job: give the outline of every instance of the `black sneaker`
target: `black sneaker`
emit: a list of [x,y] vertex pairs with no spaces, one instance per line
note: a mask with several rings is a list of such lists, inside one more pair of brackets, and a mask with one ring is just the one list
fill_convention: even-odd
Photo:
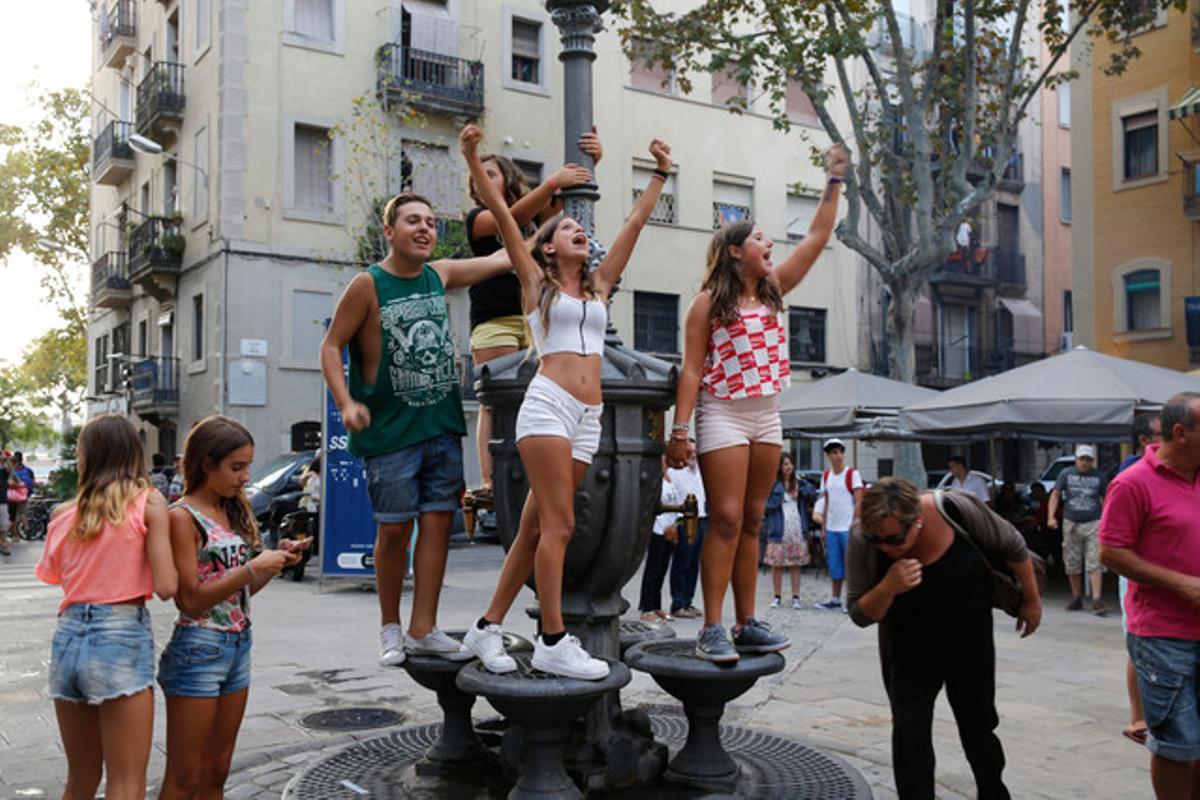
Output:
[[739,658],[738,652],[731,643],[722,625],[717,623],[703,627],[697,639],[696,654],[698,658],[715,663],[735,663]]
[[733,645],[738,653],[768,653],[781,651],[791,645],[790,639],[783,635],[771,633],[769,625],[751,618],[743,624],[734,628]]

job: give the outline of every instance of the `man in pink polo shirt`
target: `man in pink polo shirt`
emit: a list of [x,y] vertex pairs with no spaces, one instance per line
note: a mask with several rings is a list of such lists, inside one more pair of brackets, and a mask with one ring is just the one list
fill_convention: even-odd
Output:
[[1200,708],[1197,704],[1200,669],[1200,485],[1197,481],[1200,459],[1200,393],[1188,392],[1171,397],[1161,414],[1163,444],[1147,446],[1144,458],[1117,476],[1109,488],[1099,530],[1102,563],[1131,581],[1126,599],[1128,649],[1136,671],[1150,737],[1146,743],[1152,752],[1151,777],[1157,798],[1190,798],[1200,794]]

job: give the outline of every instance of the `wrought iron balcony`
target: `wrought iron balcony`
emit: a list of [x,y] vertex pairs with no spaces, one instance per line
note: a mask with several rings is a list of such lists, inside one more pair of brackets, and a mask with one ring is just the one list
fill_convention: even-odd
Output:
[[1024,158],[1023,153],[1015,152],[1010,155],[1008,164],[998,180],[997,187],[1002,190],[1016,192],[1022,191],[1024,187]]
[[129,275],[127,253],[120,251],[109,251],[93,263],[91,293],[93,306],[105,308],[123,308],[128,306],[131,300],[132,290]]
[[132,126],[130,122],[110,121],[93,142],[93,179],[96,183],[113,186],[121,185],[135,169],[134,152],[128,141]]
[[402,46],[397,43],[389,43],[380,47],[376,54],[377,68],[377,94],[384,105],[397,104],[408,104],[430,113],[456,115],[477,118],[484,111],[484,63]]
[[1025,255],[1013,249],[1003,248],[997,248],[991,252],[991,260],[994,274],[1000,283],[1015,286],[1026,286]]
[[102,7],[100,11],[99,38],[100,62],[103,67],[122,68],[127,57],[136,51],[136,0],[118,0],[106,9]]
[[1186,217],[1192,221],[1200,221],[1200,161],[1195,160],[1185,162],[1184,174],[1183,210]]
[[156,298],[162,300],[174,295],[174,280],[180,269],[185,242],[176,219],[155,216],[147,218],[130,233],[128,257],[130,281],[141,286]]
[[136,128],[138,133],[161,142],[165,138],[173,138],[182,119],[185,106],[184,81],[184,64],[159,61],[150,65],[148,73],[138,85],[137,96]]
[[931,273],[928,278],[930,284],[949,284],[981,288],[988,288],[996,286],[998,282],[991,250],[980,245],[964,250],[956,250],[950,255],[940,268]]
[[172,357],[160,357],[132,358],[129,363],[130,399],[132,408],[142,417],[147,419],[168,416],[177,412],[179,400],[179,359]]

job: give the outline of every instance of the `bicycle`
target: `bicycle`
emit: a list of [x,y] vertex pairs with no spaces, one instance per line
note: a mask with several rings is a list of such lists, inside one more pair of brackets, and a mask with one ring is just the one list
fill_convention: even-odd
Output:
[[28,501],[25,511],[24,523],[17,532],[21,539],[28,541],[40,540],[45,538],[50,517],[54,507],[60,502],[59,498],[48,496],[35,496]]

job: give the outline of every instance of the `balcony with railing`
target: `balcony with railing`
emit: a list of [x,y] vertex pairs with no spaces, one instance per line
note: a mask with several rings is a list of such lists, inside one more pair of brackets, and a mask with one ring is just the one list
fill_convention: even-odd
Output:
[[136,0],[116,0],[108,8],[99,8],[99,40],[100,62],[102,67],[119,69],[123,68],[126,58],[136,51]]
[[154,216],[147,218],[132,231],[129,238],[128,260],[130,281],[141,286],[158,299],[168,298],[174,294],[174,279],[180,270],[184,248],[186,243],[177,219]]
[[992,251],[988,248],[979,246],[952,251],[940,268],[929,274],[928,281],[932,284],[947,284],[980,288],[994,288],[998,283]]
[[157,357],[132,357],[129,364],[130,398],[131,407],[143,418],[148,420],[172,415],[178,412],[179,394],[179,358],[159,356]]
[[132,291],[129,275],[127,253],[120,251],[110,251],[103,255],[93,263],[92,273],[91,294],[92,304],[97,307],[117,309],[128,307],[131,301]]
[[993,268],[993,273],[999,283],[1011,286],[1026,286],[1026,264],[1025,255],[1014,248],[999,247],[991,251],[990,258]]
[[473,118],[480,116],[484,109],[484,63],[402,46],[396,42],[382,45],[377,52],[377,93],[383,104],[408,104],[429,113],[467,116]]
[[1008,163],[997,182],[997,188],[1005,191],[1016,192],[1022,191],[1024,187],[1024,153],[1015,152],[1010,155]]
[[113,186],[118,186],[126,180],[135,168],[134,152],[129,143],[129,136],[132,131],[132,123],[120,121],[110,121],[93,142],[93,161],[92,176],[95,183]]
[[184,81],[184,64],[159,61],[152,64],[137,88],[136,131],[140,134],[156,140],[161,144],[174,137],[182,120],[185,106]]
[[1200,221],[1200,159],[1185,160],[1183,194],[1183,212],[1190,221]]

